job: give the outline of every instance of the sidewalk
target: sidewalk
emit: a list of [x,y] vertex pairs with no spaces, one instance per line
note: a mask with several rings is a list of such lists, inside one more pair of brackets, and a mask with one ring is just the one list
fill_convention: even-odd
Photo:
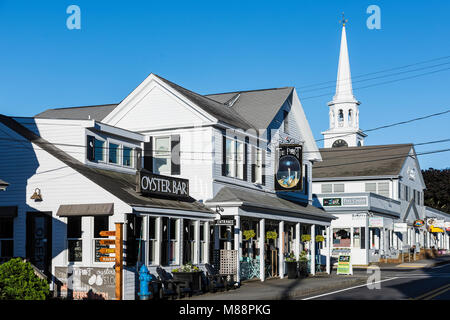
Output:
[[240,288],[222,292],[212,293],[208,293],[198,296],[194,296],[190,298],[185,298],[185,300],[287,300],[322,292],[325,290],[342,289],[354,285],[364,284],[367,280],[367,275],[339,276],[335,275],[319,274],[321,275],[312,276],[302,279],[270,279],[263,282],[256,280],[243,282]]
[[381,270],[393,270],[412,269],[427,268],[431,268],[435,266],[443,264],[450,263],[450,255],[445,255],[432,259],[427,259],[412,261],[410,262],[407,260],[400,264],[396,263],[380,263],[372,264],[368,266],[353,266],[353,270],[364,270],[372,268],[377,265]]

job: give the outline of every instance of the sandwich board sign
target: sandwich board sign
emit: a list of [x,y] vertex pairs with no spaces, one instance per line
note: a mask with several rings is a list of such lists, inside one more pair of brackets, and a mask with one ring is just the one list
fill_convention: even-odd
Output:
[[337,274],[348,275],[354,274],[353,273],[351,262],[351,256],[349,255],[339,255],[338,259]]

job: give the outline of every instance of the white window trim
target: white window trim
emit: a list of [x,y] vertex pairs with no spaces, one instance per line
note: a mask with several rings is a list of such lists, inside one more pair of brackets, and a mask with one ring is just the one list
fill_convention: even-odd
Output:
[[[171,148],[172,140],[171,135],[162,135],[160,136],[154,136],[152,137],[153,141],[152,146],[153,150],[152,151],[153,171],[158,174],[165,175],[169,175],[172,173],[171,166],[172,157]],[[169,170],[164,172],[160,171],[161,172],[156,172],[156,168],[155,161],[158,158],[162,158],[156,156],[157,149],[156,148],[156,140],[158,139],[162,139],[164,138],[168,138],[169,140],[169,153],[168,157],[169,161]]]

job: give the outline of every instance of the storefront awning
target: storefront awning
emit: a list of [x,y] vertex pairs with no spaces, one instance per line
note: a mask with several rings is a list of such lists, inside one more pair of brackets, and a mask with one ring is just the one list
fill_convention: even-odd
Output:
[[17,217],[18,207],[16,206],[1,206],[0,209],[0,218],[11,218]]
[[98,216],[107,215],[109,216],[114,214],[114,203],[105,203],[103,204],[86,204],[64,205],[60,205],[59,210],[58,208],[57,216],[63,217],[78,216]]

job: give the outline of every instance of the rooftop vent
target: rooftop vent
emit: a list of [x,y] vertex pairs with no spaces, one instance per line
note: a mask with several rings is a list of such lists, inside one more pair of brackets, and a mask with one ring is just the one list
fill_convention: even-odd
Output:
[[229,106],[227,107],[232,107],[239,98],[240,97],[240,93],[239,93],[235,95],[230,99],[226,102],[225,101],[225,105]]

